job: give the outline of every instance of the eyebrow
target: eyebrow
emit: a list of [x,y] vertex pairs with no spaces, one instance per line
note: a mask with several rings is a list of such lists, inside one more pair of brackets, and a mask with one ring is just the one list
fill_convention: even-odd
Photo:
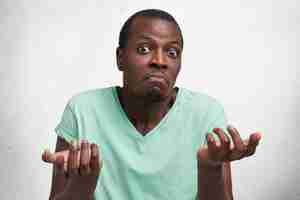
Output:
[[[137,38],[137,40],[155,40],[149,36],[142,34],[143,35],[138,35]],[[170,41],[167,43],[179,45],[180,47],[181,43],[180,45],[180,40],[172,40],[174,41]]]
[[138,35],[137,38],[140,39],[153,40],[150,36],[144,35]]

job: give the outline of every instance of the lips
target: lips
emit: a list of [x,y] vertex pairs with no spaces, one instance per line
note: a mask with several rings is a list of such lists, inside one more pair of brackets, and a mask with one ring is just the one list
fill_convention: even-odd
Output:
[[163,88],[167,88],[169,84],[169,83],[165,77],[160,75],[151,75],[147,77],[146,82],[152,87],[158,87],[162,89]]
[[146,79],[150,79],[155,80],[168,82],[168,81],[165,77],[164,75],[160,74],[147,74],[146,77]]

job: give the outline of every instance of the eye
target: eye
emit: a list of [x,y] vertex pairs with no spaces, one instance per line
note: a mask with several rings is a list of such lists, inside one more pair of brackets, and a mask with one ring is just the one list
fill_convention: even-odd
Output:
[[140,54],[146,54],[150,52],[150,48],[146,46],[142,46],[137,48],[137,52]]
[[179,51],[177,49],[171,48],[170,49],[169,48],[167,52],[168,56],[170,56],[172,58],[177,58],[179,55]]

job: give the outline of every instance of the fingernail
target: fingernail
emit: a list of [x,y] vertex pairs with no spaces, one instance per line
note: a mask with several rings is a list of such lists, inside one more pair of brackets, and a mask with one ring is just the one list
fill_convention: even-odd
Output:
[[257,132],[255,135],[255,138],[258,140],[262,139],[261,138],[261,134]]
[[207,133],[206,138],[209,143],[213,142],[212,138],[208,135],[210,134],[208,134]]
[[235,127],[231,125],[228,125],[227,128],[233,130],[235,130]]
[[77,150],[80,151],[82,147],[82,142],[81,141],[79,142],[78,140],[77,146]]
[[221,129],[219,128],[214,128],[213,131],[215,132],[217,132]]
[[81,147],[81,148],[85,148],[87,145],[87,141],[86,140],[82,140]]
[[75,150],[77,150],[79,149],[79,141],[75,141],[75,146],[74,144]]
[[43,153],[43,154],[47,154],[51,152],[50,151],[49,149],[45,149]]
[[87,143],[88,141],[86,139],[82,139],[82,143]]
[[76,150],[76,142],[77,141],[73,140],[71,142],[71,150],[74,150],[72,151]]
[[[229,142],[230,140],[229,141],[227,136],[224,137],[225,142]],[[226,134],[226,133],[225,132],[225,134]]]

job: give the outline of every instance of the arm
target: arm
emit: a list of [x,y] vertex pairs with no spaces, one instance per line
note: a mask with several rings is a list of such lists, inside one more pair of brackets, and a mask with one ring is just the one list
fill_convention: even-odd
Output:
[[221,166],[210,168],[199,166],[198,167],[198,190],[199,194],[197,195],[197,199],[200,200],[204,199],[225,200],[233,200],[232,187],[230,162],[224,162]]
[[[57,173],[58,171],[56,170],[58,170],[56,165],[53,165],[52,176],[51,190],[49,200],[55,199],[54,198],[54,196],[63,192],[66,184],[66,178],[64,175],[64,174]],[[61,151],[68,150],[69,145],[68,144],[65,140],[58,136],[57,139],[56,145],[55,152],[59,152]]]
[[214,133],[216,133],[219,139],[220,140],[215,140],[210,132],[207,135],[207,146],[200,147],[197,153],[198,161],[198,192],[197,196],[198,200],[233,200],[232,190],[231,175],[230,162],[248,157],[254,154],[257,146],[261,137],[260,133],[255,133],[250,135],[249,139],[243,141],[240,136],[236,128],[230,127],[229,125],[227,129],[232,139],[232,144],[230,138],[222,129],[218,128],[213,129]]
[[93,195],[95,190],[102,165],[98,151],[97,145],[88,143],[88,141],[84,140],[76,142],[72,142],[71,145],[58,136],[56,148],[56,153],[50,153],[48,150],[43,153],[42,159],[46,162],[53,164],[53,175],[52,182],[51,191],[49,199],[52,200],[80,200],[85,199],[89,200],[93,198]]
[[[69,196],[71,195],[69,194],[64,193],[67,181],[65,174],[59,172],[60,170],[57,165],[53,165],[52,177],[51,190],[49,200],[60,200],[67,199],[64,197]],[[55,152],[67,151],[69,148],[69,143],[68,143],[62,138],[58,136],[57,139]]]
[[225,162],[223,166],[223,172],[224,172],[223,176],[224,182],[224,187],[226,199],[233,200],[232,182],[231,167],[230,162]]

